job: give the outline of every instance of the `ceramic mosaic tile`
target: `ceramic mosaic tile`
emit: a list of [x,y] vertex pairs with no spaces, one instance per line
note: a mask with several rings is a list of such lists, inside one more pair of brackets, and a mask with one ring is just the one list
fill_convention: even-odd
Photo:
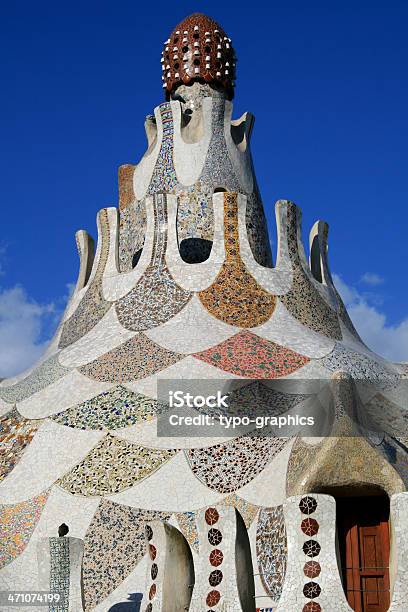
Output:
[[293,492],[294,487],[298,484],[304,471],[307,470],[316,458],[323,443],[313,445],[307,444],[298,437],[292,447],[287,467],[286,482],[286,487],[287,495],[290,496]]
[[346,327],[358,341],[362,342],[362,341],[350,318],[342,299],[336,288],[333,286],[334,291],[337,299],[338,307],[338,311],[339,317]]
[[407,488],[408,486],[408,446],[406,440],[404,440],[405,444],[400,440],[388,436],[384,436],[384,438],[380,445],[376,444],[374,445],[376,450],[379,451],[398,473]]
[[0,568],[10,563],[24,551],[39,520],[48,497],[48,493],[44,493],[30,500],[11,505],[0,505]]
[[[213,100],[211,126],[211,138],[203,168],[197,182],[192,185],[183,185],[178,181],[173,157],[174,120],[170,103],[164,103],[159,107],[163,128],[163,138],[147,194],[152,195],[160,193],[176,193],[179,197],[177,219],[177,230],[179,242],[187,238],[199,238],[210,241],[213,239],[214,223],[212,196],[214,189],[221,186],[229,190],[244,193],[248,196],[248,205],[246,215],[248,239],[255,258],[260,264],[270,266],[272,261],[265,216],[257,185],[251,193],[247,191],[232,165],[224,134],[225,100],[223,96],[214,96]],[[121,271],[128,271],[132,269],[132,257],[143,245],[146,228],[146,214],[143,200],[130,203],[131,188],[123,188],[124,193],[120,201],[120,235],[119,255]],[[132,166],[124,166],[126,172],[132,172]],[[121,205],[122,199],[127,205]],[[251,164],[249,156],[247,163]]]
[[321,360],[323,365],[331,371],[343,370],[351,375],[353,379],[375,383],[381,389],[389,389],[396,385],[400,380],[400,374],[384,363],[384,365],[379,361],[373,358],[346,348],[337,343],[332,352]]
[[376,430],[401,440],[408,439],[408,419],[406,413],[405,397],[402,404],[398,404],[390,400],[381,393],[377,393],[368,402],[364,403],[363,408],[365,414],[375,426]]
[[39,425],[39,421],[26,419],[20,415],[16,409],[14,409],[0,418],[0,481],[4,479],[17,463],[22,455],[25,449],[30,443]]
[[[336,503],[334,498],[328,495],[311,493],[307,495],[290,497],[284,502],[284,513],[287,532],[288,552],[287,572],[278,606],[276,612],[285,612],[289,610],[301,610],[305,612],[329,610],[335,610],[339,612],[350,612],[350,607],[347,602],[344,592],[339,570],[336,542]],[[308,533],[313,533],[312,538]]]
[[133,289],[126,295],[117,301],[115,307],[118,319],[125,328],[135,331],[142,331],[163,324],[177,314],[187,303],[191,297],[191,293],[182,289],[177,284],[172,277],[165,262],[165,256],[167,241],[167,224],[168,226],[166,197],[163,193],[153,197],[155,228],[152,258],[150,264]]
[[[230,392],[228,397],[229,413],[238,416],[246,416],[253,417],[262,415],[275,416],[286,413],[299,403],[310,397],[305,394],[291,394],[283,393],[268,387],[260,381],[256,381],[244,386]],[[210,412],[209,408],[204,411]]]
[[[177,520],[179,528],[194,551],[198,553],[199,551],[199,539],[196,519],[197,511],[188,511],[181,513],[176,513],[175,516]],[[259,507],[253,504],[233,493],[224,498],[220,503],[223,505],[231,506],[237,509],[242,517],[247,528],[249,528],[254,520],[259,510]]]
[[199,183],[193,186],[192,190],[186,190],[179,192],[178,196],[177,217],[177,233],[179,245],[183,239],[195,237],[211,241],[213,240],[214,228],[214,216],[212,200],[212,189],[207,188]]
[[193,592],[190,608],[190,612],[202,612],[209,609],[234,611],[252,610],[254,594],[253,587],[252,567],[247,567],[248,572],[242,572],[239,580],[237,570],[238,565],[243,562],[246,547],[249,543],[246,529],[242,520],[232,507],[224,506],[208,506],[197,514],[197,523],[199,528],[200,548],[199,557],[196,564],[196,576],[200,577],[196,582]]
[[275,308],[276,298],[260,287],[254,278],[250,275],[242,261],[240,255],[238,228],[238,209],[236,193],[226,193],[224,197],[224,231],[226,254],[226,259],[213,284],[208,288],[199,293],[200,300],[210,313],[219,319],[232,325],[243,327],[254,327],[267,321],[271,316]]
[[106,598],[132,571],[145,555],[145,523],[154,520],[167,520],[171,517],[168,513],[133,508],[111,502],[107,500],[102,500],[94,516],[86,534],[83,567],[85,609],[90,610]]
[[0,387],[0,398],[7,402],[12,403],[20,402],[58,380],[70,372],[70,369],[60,365],[58,359],[58,354],[52,356],[38,366],[25,378],[14,385],[7,387]]
[[225,139],[224,130],[225,100],[222,96],[212,98],[212,108],[211,127],[212,133],[207,155],[199,181],[206,185],[222,187],[230,191],[243,191],[231,162]]
[[141,332],[120,346],[108,352],[86,365],[79,368],[80,372],[89,378],[103,382],[123,383],[127,381],[131,381],[150,376],[180,361],[184,356],[167,350],[159,346],[152,341]]
[[248,202],[246,210],[246,225],[248,240],[254,258],[257,263],[268,268],[272,268],[272,256],[268,231],[268,227],[263,205],[261,199],[255,176],[254,177],[254,189],[251,194],[247,194]]
[[133,256],[143,248],[146,232],[146,212],[145,199],[141,200],[137,200],[132,204],[126,208],[120,211],[119,218],[119,262],[120,272],[124,272],[131,271],[134,266]]
[[214,187],[222,187],[230,191],[246,194],[249,200],[246,215],[246,223],[249,243],[254,257],[261,265],[270,266],[272,261],[265,217],[256,184],[254,186],[254,191],[248,193],[232,165],[229,152],[226,145],[224,131],[225,99],[221,97],[214,97],[212,111],[212,135],[205,163],[200,178],[200,182],[205,185],[210,185]]
[[287,439],[267,437],[260,437],[254,435],[240,437],[229,442],[199,449],[192,449],[184,451],[195,476],[208,487],[221,493],[230,493],[236,491],[255,478],[287,444]]
[[240,497],[234,493],[232,493],[222,500],[221,504],[234,507],[238,510],[244,521],[248,530],[259,511],[259,506],[257,506]]
[[173,141],[174,125],[172,112],[170,103],[166,102],[161,104],[159,108],[163,127],[163,133],[161,146],[147,194],[152,195],[158,193],[170,193],[177,184],[177,179],[173,159]]
[[50,592],[57,592],[61,594],[63,599],[61,604],[51,604],[49,607],[49,612],[68,612],[69,608],[70,582],[70,557],[69,538],[59,537],[55,537],[49,539],[50,555],[50,579],[49,588]]
[[189,511],[181,513],[176,513],[175,515],[180,530],[193,550],[198,553],[199,551],[199,539],[197,526],[196,519],[196,512],[192,511]]
[[299,213],[296,206],[287,202],[287,238],[290,258],[293,268],[293,278],[291,290],[279,298],[291,314],[307,327],[326,336],[340,340],[342,336],[339,322],[336,313],[323,299],[313,284],[311,274],[306,274],[304,268],[305,264],[300,255],[300,249],[303,249],[299,232]]
[[75,495],[90,496],[108,495],[122,491],[129,488],[141,480],[149,476],[176,454],[177,450],[160,450],[140,446],[107,434],[89,453],[82,461],[57,482],[64,489]]
[[119,200],[119,210],[122,211],[129,207],[134,201],[135,197],[133,186],[133,178],[135,166],[130,164],[126,164],[119,167],[118,174]]
[[391,603],[388,612],[400,612],[406,607],[406,603],[408,599],[408,583],[407,579],[408,567],[408,550],[406,534],[407,530],[408,504],[408,492],[392,495],[390,506],[390,520],[394,528],[393,545],[395,546],[396,556],[395,564],[397,571],[395,575]]
[[265,590],[274,601],[278,601],[281,595],[286,572],[287,558],[287,543],[285,523],[282,506],[277,506],[273,508],[261,508],[258,519],[256,539],[256,551],[260,576]]
[[89,286],[74,313],[64,322],[59,343],[59,348],[65,348],[83,336],[88,332],[99,322],[109,309],[112,304],[104,299],[102,285],[102,277],[107,262],[109,251],[110,233],[107,213],[107,209],[102,209],[99,214],[99,219],[102,244],[99,259],[94,277],[90,282]]
[[243,331],[226,340],[215,347],[199,353],[195,353],[194,357],[235,375],[249,378],[270,379],[287,375],[297,370],[310,361],[308,358],[286,348],[261,338],[251,332]]
[[142,394],[133,392],[121,385],[103,392],[91,399],[51,417],[55,421],[63,425],[75,428],[84,429],[113,430],[130,426],[141,421],[149,421],[156,417],[158,413],[167,408],[167,406]]

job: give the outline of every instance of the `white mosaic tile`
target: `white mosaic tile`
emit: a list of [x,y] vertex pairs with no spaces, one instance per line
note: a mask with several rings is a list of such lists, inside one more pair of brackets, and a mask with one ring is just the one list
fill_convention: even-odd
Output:
[[150,151],[146,152],[135,168],[133,178],[133,190],[136,198],[140,200],[145,196],[149,186],[160,150],[161,149],[163,133],[163,127],[160,110],[160,105],[154,108],[155,123],[157,128],[157,139],[154,145]]
[[99,604],[93,608],[93,612],[125,612],[127,606],[131,611],[133,607],[136,611],[140,602],[143,606],[139,609],[142,611],[146,601],[143,597],[144,584],[148,563],[147,555],[146,554],[133,570],[112,593]]
[[19,462],[10,473],[8,477],[0,483],[0,503],[14,503],[32,498],[46,490],[52,485],[66,472],[85,457],[92,447],[104,436],[104,432],[94,431],[81,431],[59,425],[52,421],[47,420],[40,426],[31,443],[26,449]]
[[[222,322],[211,315],[207,311],[195,295],[180,312],[169,321],[160,326],[147,331],[146,335],[159,345],[177,352],[189,354],[207,349],[219,343],[235,334],[240,329]],[[196,325],[199,320],[200,324]]]
[[335,522],[336,510],[334,498],[328,495],[316,494],[289,497],[284,504],[284,511],[288,544],[288,562],[286,576],[281,597],[276,612],[286,612],[290,610],[300,610],[312,600],[319,604],[323,610],[335,610],[339,612],[351,612],[343,590],[338,567],[336,551],[336,533]]
[[43,418],[62,411],[76,404],[91,398],[95,395],[110,388],[112,384],[92,380],[76,371],[72,371],[64,377],[23,401],[17,404],[19,412],[26,418]]
[[239,377],[219,369],[209,364],[190,356],[188,356],[174,365],[162,370],[159,376],[156,375],[133,382],[128,382],[124,385],[133,391],[138,392],[153,398],[157,398],[157,383],[158,379],[177,380],[185,380],[198,379],[210,380],[212,379],[221,380],[226,379],[226,385],[228,381],[233,379],[240,380]]
[[123,343],[134,336],[136,332],[127,330],[119,323],[115,309],[111,308],[94,328],[76,342],[63,350],[59,355],[59,361],[62,366],[73,368],[86,364]]
[[[155,473],[145,480],[125,491],[108,497],[112,501],[136,508],[152,509],[173,512],[181,512],[191,509],[201,508],[207,504],[215,503],[225,496],[210,490],[194,477],[183,453],[178,453],[175,457],[162,466],[159,471]],[[175,486],[175,474],[177,482],[183,483],[183,487]]]
[[391,496],[391,503],[390,514],[392,534],[392,547],[395,551],[395,564],[397,569],[392,591],[391,596],[391,603],[389,608],[389,612],[401,612],[405,609],[408,598],[408,501],[408,493],[402,493]]
[[285,448],[264,468],[264,470],[249,483],[236,491],[239,496],[251,503],[262,506],[275,506],[283,503],[286,496],[286,469],[293,441],[289,441]]
[[184,263],[179,254],[177,230],[177,196],[167,195],[168,207],[168,243],[166,255],[166,261],[169,271],[176,282],[184,289],[190,291],[200,291],[210,286],[214,281],[225,259],[224,230],[223,201],[223,193],[217,193],[212,196],[212,200],[214,213],[214,231],[211,252],[209,257],[206,261],[192,265],[193,264]]
[[173,150],[173,159],[178,181],[185,186],[192,185],[199,180],[207,155],[212,133],[211,125],[212,105],[212,98],[208,97],[203,99],[202,106],[202,117],[201,121],[202,125],[203,133],[199,141],[194,143],[186,143],[181,131],[181,126],[182,122],[180,102],[176,101],[170,102],[174,119]]
[[106,300],[113,302],[123,297],[133,288],[144,273],[150,262],[153,249],[154,239],[154,219],[152,199],[150,196],[145,199],[146,211],[146,231],[142,254],[137,264],[134,269],[128,272],[119,273],[117,266],[116,255],[109,253],[108,263],[109,267],[108,274],[104,275],[102,283],[103,293]]
[[304,326],[292,316],[278,299],[274,313],[266,323],[252,329],[253,332],[264,338],[282,345],[310,358],[317,359],[323,357],[332,351],[336,343],[329,338],[311,330]]

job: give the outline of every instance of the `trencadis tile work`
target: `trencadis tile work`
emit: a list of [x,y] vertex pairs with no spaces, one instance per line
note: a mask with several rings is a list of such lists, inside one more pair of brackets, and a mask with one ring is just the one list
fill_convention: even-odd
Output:
[[[309,262],[301,238],[301,210],[288,199],[276,203],[278,254],[273,266],[265,215],[250,150],[253,117],[248,113],[232,119],[237,58],[230,38],[216,21],[196,13],[177,25],[164,45],[161,64],[165,99],[146,118],[147,150],[138,163],[119,167],[119,208],[103,208],[98,215],[98,244],[94,258],[93,241],[83,230],[76,235],[81,262],[76,288],[46,357],[25,374],[0,383],[0,588],[57,589],[66,595],[64,602],[48,607],[55,612],[115,612],[140,602],[142,612],[256,612],[312,612],[352,610],[351,590],[341,577],[342,560],[336,554],[336,506],[338,499],[371,496],[367,509],[391,497],[392,563],[383,578],[391,611],[405,612],[408,595],[407,442],[405,427],[407,365],[386,362],[362,343],[333,284],[327,257],[328,225],[319,220],[312,228]],[[290,414],[327,414],[327,437],[316,439],[295,428],[289,435],[262,435],[255,426],[231,435],[159,437],[156,424],[169,408],[158,391],[158,382],[198,380],[210,385],[220,381],[228,390],[235,417],[279,417]],[[194,415],[211,418],[218,413],[209,407],[196,407]],[[371,430],[368,424],[377,417],[385,433]],[[349,416],[364,416],[356,434]],[[348,393],[337,393],[338,380],[346,383]]]

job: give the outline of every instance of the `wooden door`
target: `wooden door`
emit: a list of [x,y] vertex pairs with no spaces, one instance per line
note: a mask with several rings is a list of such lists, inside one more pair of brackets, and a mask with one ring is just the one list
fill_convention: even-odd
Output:
[[387,612],[390,603],[389,582],[389,506],[388,499],[384,497],[360,497],[358,498],[341,498],[337,500],[337,521],[344,587],[349,605],[357,612]]

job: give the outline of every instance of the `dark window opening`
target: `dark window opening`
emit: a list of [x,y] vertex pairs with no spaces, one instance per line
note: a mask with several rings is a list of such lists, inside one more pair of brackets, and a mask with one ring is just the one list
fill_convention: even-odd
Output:
[[201,263],[207,260],[211,253],[212,245],[212,241],[200,238],[188,238],[182,240],[179,245],[179,249],[180,255],[183,261],[190,264]]
[[143,248],[141,248],[135,253],[134,254],[132,258],[132,268],[135,268],[139,261],[143,250]]
[[322,283],[323,279],[322,278],[321,261],[321,257],[319,241],[318,236],[314,236],[311,247],[310,258],[310,264],[312,275],[318,282]]

